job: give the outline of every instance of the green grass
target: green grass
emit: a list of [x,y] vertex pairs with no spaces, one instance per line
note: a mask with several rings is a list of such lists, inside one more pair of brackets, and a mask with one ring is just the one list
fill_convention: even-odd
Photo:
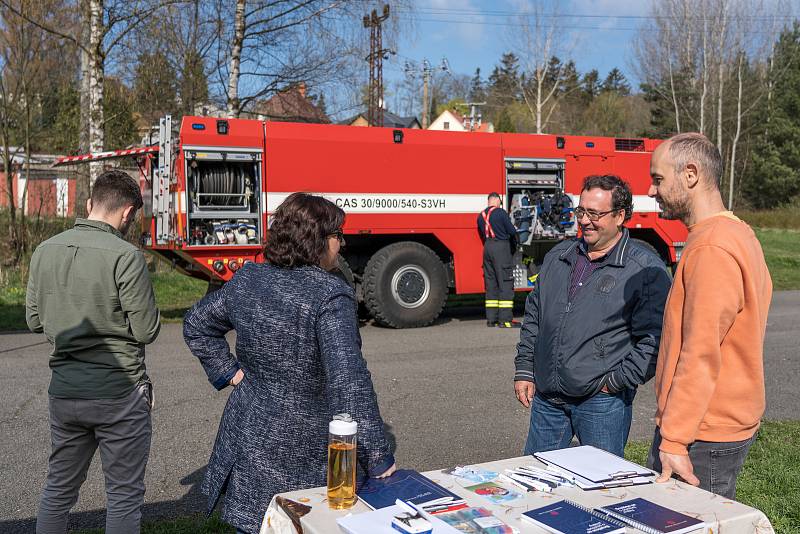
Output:
[[187,276],[173,270],[157,271],[151,274],[156,300],[164,322],[180,322],[188,309],[195,303],[204,296],[209,282]]
[[781,290],[800,289],[800,230],[787,230],[756,228],[755,232],[761,244],[772,279],[774,290]]
[[800,203],[794,203],[796,204],[770,210],[757,211],[745,210],[736,210],[735,214],[753,227],[800,230]]
[[[144,522],[141,529],[141,534],[233,534],[235,529],[222,521],[216,513],[208,518],[202,514],[161,521],[148,522]],[[105,529],[83,529],[85,530],[71,531],[75,534],[102,534]]]
[[[796,447],[800,440],[800,421],[776,421],[763,423],[756,441],[752,446],[737,483],[737,500],[762,511],[769,519],[778,534],[794,534],[800,532],[800,489],[798,485],[800,478],[800,448]],[[632,442],[626,446],[625,457],[639,464],[645,464],[650,446],[650,442]]]
[[[208,283],[182,274],[173,270],[166,270],[162,268],[155,271],[151,276],[158,306],[161,311],[163,322],[180,322],[187,310],[205,294]],[[7,331],[23,330],[27,328],[25,320],[25,285],[19,276],[14,276],[4,284],[0,284],[0,332]]]

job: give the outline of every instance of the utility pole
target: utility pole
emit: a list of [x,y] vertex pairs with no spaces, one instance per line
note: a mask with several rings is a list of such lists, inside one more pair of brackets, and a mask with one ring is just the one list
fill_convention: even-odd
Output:
[[368,94],[368,122],[370,126],[383,126],[383,86],[382,65],[383,59],[388,59],[388,54],[395,52],[382,48],[382,23],[389,17],[390,5],[384,5],[382,15],[378,16],[377,11],[373,9],[370,15],[365,15],[363,19],[364,28],[370,28],[370,52],[366,59],[369,63],[370,67]]
[[427,59],[423,59],[423,95],[422,118],[422,129],[427,129],[429,125],[429,121],[428,117],[429,111],[429,102],[428,98],[430,77],[431,77],[431,69],[430,64]]
[[469,123],[469,131],[473,131],[477,128],[480,128],[482,121],[482,114],[479,107],[485,105],[487,102],[466,102],[465,105],[469,106],[470,110]]
[[[422,64],[423,93],[422,102],[422,129],[427,129],[429,125],[429,113],[430,109],[429,94],[429,86],[434,70],[430,63],[427,59],[423,59]],[[406,74],[413,79],[415,75],[414,71],[416,67],[406,61],[405,70]],[[441,63],[437,69],[441,70],[444,72],[449,72],[449,65],[446,58],[443,57]]]

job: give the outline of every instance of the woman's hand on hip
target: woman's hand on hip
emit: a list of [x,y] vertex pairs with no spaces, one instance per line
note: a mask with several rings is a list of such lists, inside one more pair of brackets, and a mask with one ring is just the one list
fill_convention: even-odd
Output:
[[234,386],[235,387],[243,380],[244,376],[244,372],[240,369],[239,369],[230,381],[230,385]]

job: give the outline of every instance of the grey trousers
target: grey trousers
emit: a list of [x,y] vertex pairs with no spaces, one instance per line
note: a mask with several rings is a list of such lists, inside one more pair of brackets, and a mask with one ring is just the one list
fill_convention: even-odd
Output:
[[136,386],[130,394],[118,399],[67,399],[50,397],[49,405],[52,451],[49,458],[48,474],[39,509],[36,527],[37,534],[66,534],[68,514],[77,501],[80,488],[86,477],[87,471],[95,452],[99,447],[107,495],[106,534],[134,534],[140,532],[141,512],[145,491],[144,476],[150,448],[152,431],[150,414],[152,394],[151,385],[143,383]]
[[[694,473],[700,481],[701,488],[721,496],[734,500],[736,491],[736,481],[751,446],[756,438],[757,434],[745,440],[736,442],[717,442],[697,441],[689,445],[688,450]],[[659,456],[659,448],[661,441],[661,435],[657,427],[647,461],[647,467],[655,471],[660,472],[662,468]]]

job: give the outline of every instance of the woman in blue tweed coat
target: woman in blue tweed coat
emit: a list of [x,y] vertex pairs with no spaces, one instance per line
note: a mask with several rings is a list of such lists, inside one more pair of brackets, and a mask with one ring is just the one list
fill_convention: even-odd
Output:
[[[357,458],[362,469],[371,476],[387,476],[394,471],[394,459],[385,435],[371,378],[360,349],[356,302],[352,288],[328,271],[334,269],[342,237],[343,211],[322,197],[297,192],[287,198],[275,212],[266,247],[266,264],[247,263],[223,288],[206,296],[191,309],[184,320],[184,338],[193,354],[198,357],[212,385],[219,390],[234,385],[225,408],[202,487],[208,498],[208,511],[213,510],[222,492],[226,492],[222,518],[243,533],[257,533],[265,511],[274,493],[326,484],[328,424],[334,414],[347,412],[358,422]],[[232,355],[224,334],[236,330],[236,356]]]

